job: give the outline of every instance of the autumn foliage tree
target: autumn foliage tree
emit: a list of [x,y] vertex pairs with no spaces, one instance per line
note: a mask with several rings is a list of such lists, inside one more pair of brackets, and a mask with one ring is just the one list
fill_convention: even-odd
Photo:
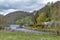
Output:
[[38,18],[37,19],[37,23],[39,24],[45,21],[45,15],[42,11],[42,13],[40,13]]

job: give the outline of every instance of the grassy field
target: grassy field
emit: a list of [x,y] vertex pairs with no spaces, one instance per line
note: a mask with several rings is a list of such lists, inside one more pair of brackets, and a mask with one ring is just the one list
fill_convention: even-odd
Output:
[[8,32],[0,31],[0,40],[60,40],[60,36],[52,35],[46,34],[42,34],[30,33],[18,32]]

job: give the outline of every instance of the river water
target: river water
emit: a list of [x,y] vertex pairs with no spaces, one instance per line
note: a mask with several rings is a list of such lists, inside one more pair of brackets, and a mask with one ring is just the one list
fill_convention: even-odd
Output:
[[13,27],[7,27],[8,31],[9,29],[10,28],[12,28],[10,30],[19,31],[26,32],[35,33],[46,34],[55,34],[51,32],[45,32],[33,30],[28,29],[24,28],[16,28],[14,25]]

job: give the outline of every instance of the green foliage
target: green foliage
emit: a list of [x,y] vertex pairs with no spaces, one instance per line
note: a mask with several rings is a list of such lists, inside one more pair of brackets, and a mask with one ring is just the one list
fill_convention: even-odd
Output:
[[45,14],[44,13],[40,13],[39,17],[37,19],[37,23],[40,23],[45,21]]
[[45,22],[46,21],[47,22],[52,20],[50,18],[46,18]]
[[28,16],[21,19],[18,19],[16,22],[16,24],[25,23],[33,24],[33,23],[30,16]]

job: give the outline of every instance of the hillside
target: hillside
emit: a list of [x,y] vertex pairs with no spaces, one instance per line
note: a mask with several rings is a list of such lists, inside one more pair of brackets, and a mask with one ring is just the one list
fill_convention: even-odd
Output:
[[49,3],[44,7],[36,12],[38,12],[38,15],[42,13],[46,14],[44,15],[50,17],[51,20],[60,20],[60,1],[55,2],[57,3]]
[[9,24],[15,24],[17,20],[21,19],[27,16],[32,16],[32,13],[20,11],[17,11],[10,13],[5,16],[7,19]]
[[0,14],[0,18],[2,18],[4,16]]

